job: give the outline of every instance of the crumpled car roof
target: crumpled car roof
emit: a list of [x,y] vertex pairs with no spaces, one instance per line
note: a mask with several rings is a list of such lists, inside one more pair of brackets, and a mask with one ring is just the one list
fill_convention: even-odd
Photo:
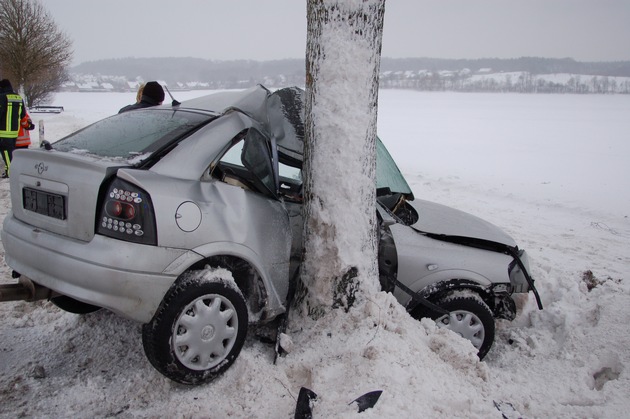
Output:
[[233,111],[240,111],[260,123],[270,137],[277,142],[278,152],[289,158],[302,161],[303,157],[304,131],[304,90],[297,87],[290,87],[277,90],[272,92],[260,84],[256,86],[242,91],[230,91],[217,93],[181,102],[181,107],[204,110],[222,114]]

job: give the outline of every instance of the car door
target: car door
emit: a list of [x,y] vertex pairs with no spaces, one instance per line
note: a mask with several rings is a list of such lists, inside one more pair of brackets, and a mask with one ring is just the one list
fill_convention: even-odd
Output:
[[[287,208],[278,196],[278,177],[272,151],[273,143],[264,133],[254,127],[241,132],[233,139],[229,148],[214,165],[212,177],[220,180],[218,195],[226,201],[220,205],[225,206],[223,226],[216,225],[214,229],[224,229],[229,240],[244,245],[260,257],[259,263],[264,267],[263,279],[278,298],[283,302],[288,288],[290,254],[292,245],[292,223]],[[221,186],[221,182],[230,186]]]

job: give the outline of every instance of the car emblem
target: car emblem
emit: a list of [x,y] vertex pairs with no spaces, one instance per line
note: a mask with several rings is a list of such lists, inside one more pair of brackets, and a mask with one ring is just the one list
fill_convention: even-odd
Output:
[[44,172],[48,170],[48,166],[43,163],[44,162],[39,162],[39,163],[34,166],[34,167],[40,175]]

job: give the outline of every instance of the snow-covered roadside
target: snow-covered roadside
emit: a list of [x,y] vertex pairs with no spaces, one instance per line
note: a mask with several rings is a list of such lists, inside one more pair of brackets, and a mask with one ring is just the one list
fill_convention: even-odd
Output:
[[531,294],[521,314],[514,322],[500,322],[495,347],[484,360],[491,371],[486,389],[492,393],[495,400],[510,400],[526,417],[609,417],[624,416],[628,406],[628,363],[630,359],[630,309],[628,305],[630,301],[630,231],[627,216],[620,220],[586,209],[579,209],[559,202],[547,205],[520,199],[511,194],[503,194],[456,179],[442,179],[438,183],[430,179],[420,181],[435,200],[458,207],[491,220],[513,235],[530,254],[534,275],[545,309],[538,312]]
[[[152,369],[142,351],[139,325],[103,311],[80,317],[62,312],[49,303],[0,303],[0,416],[10,418],[22,415],[38,417],[292,417],[299,386],[308,386],[321,396],[314,409],[315,417],[377,417],[478,418],[501,417],[493,402],[508,402],[526,417],[625,417],[628,411],[630,350],[630,233],[629,208],[599,209],[599,202],[590,207],[584,197],[540,199],[535,192],[544,186],[537,180],[527,183],[522,194],[498,181],[481,182],[477,176],[465,177],[464,160],[455,152],[442,163],[459,169],[452,177],[421,163],[416,170],[400,164],[416,196],[466,210],[506,229],[530,254],[533,270],[545,309],[538,312],[532,297],[519,301],[523,311],[514,322],[500,322],[496,342],[484,362],[478,362],[469,343],[436,328],[431,321],[413,322],[388,294],[379,294],[372,303],[351,312],[351,320],[335,312],[314,326],[321,334],[305,342],[296,330],[288,330],[297,349],[273,365],[273,346],[250,337],[234,366],[217,381],[194,389],[174,384]],[[382,92],[380,98],[405,105],[399,109],[383,108],[379,111],[379,129],[391,151],[405,145],[382,133],[412,130],[414,126],[402,126],[389,115],[411,111],[413,95],[408,92]],[[87,119],[66,102],[67,111],[46,121],[50,131],[64,130]],[[385,390],[375,408],[359,414],[348,403],[361,394],[376,389]],[[0,181],[0,218],[9,210],[8,181]],[[591,178],[596,178],[614,156],[601,155],[589,169]],[[423,115],[436,125],[422,127],[420,134],[441,130],[445,115]],[[612,180],[617,187],[611,194],[627,190],[628,177]],[[590,290],[582,275],[591,270],[598,285]],[[0,281],[10,282],[10,273],[5,265],[0,266]],[[446,136],[443,156],[458,139]],[[495,152],[479,140],[481,155]],[[81,97],[81,110],[91,107],[87,97]],[[563,132],[558,121],[554,135]],[[604,146],[592,147],[593,156]],[[558,159],[558,170],[563,171],[562,159]],[[414,92],[419,103],[425,98]],[[507,104],[496,102],[500,110]],[[475,133],[467,132],[475,143]],[[418,163],[426,158],[418,153]],[[98,96],[102,105],[107,97]],[[506,127],[506,120],[496,121]]]

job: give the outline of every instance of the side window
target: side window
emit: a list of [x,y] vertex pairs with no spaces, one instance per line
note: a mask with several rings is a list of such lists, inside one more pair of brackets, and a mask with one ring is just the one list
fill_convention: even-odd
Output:
[[301,169],[296,167],[290,166],[280,161],[279,164],[279,189],[282,196],[292,202],[302,202],[302,184],[303,182]]
[[240,134],[233,140],[233,144],[230,148],[221,158],[212,170],[212,176],[226,183],[246,189],[269,195],[275,195],[275,182],[272,161],[267,139],[254,128]]
[[244,140],[242,139],[239,141],[227,151],[227,153],[221,158],[221,162],[229,164],[234,166],[238,166],[244,169],[244,166],[241,161],[241,157]]
[[296,183],[302,183],[302,178],[301,169],[284,164],[281,161],[279,164],[279,173],[280,177],[292,181]]
[[254,129],[250,129],[247,134],[244,145],[242,150],[241,159],[246,168],[254,175],[254,180],[261,183],[268,191],[275,195],[276,189],[276,183],[268,140],[260,132]]

